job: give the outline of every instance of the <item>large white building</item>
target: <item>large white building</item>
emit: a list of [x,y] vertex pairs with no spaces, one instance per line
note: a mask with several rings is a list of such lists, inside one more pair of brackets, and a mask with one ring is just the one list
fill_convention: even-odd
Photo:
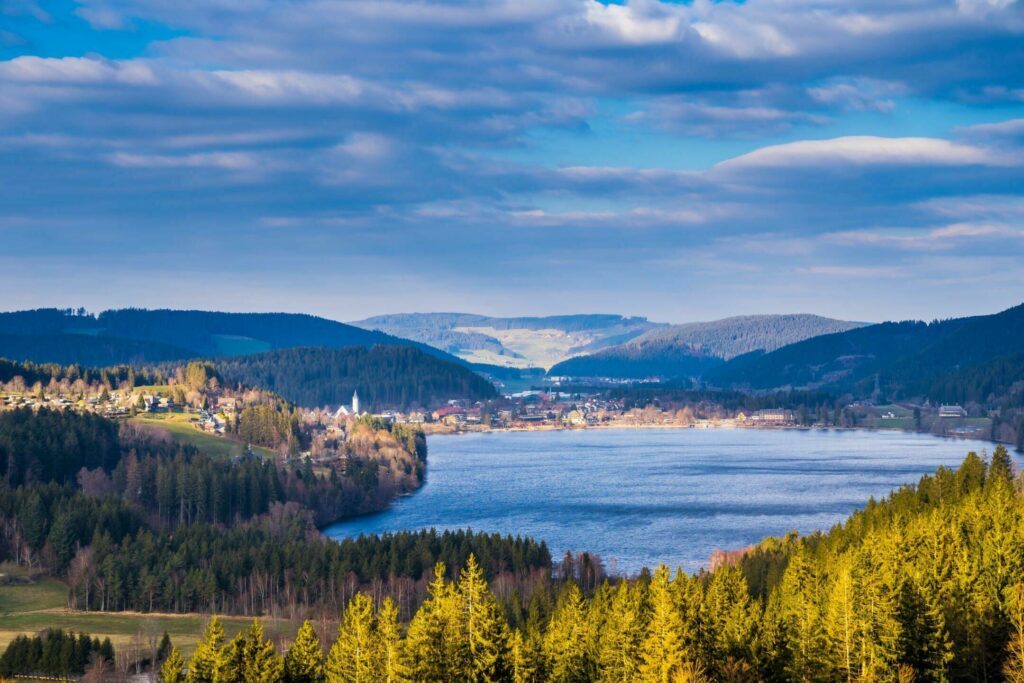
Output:
[[335,414],[335,420],[339,420],[344,417],[350,415],[358,417],[360,414],[358,391],[354,391],[351,404],[351,409],[343,405],[339,407],[339,408]]

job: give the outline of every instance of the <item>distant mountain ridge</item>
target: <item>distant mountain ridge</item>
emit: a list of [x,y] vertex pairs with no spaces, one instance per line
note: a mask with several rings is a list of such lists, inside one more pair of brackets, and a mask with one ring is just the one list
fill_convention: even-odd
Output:
[[917,391],[967,369],[981,366],[1024,352],[1024,303],[996,314],[946,320],[927,323],[919,321],[887,322],[805,340],[768,353],[756,352],[738,357],[708,373],[704,378],[715,386],[759,389],[822,387],[868,395],[876,388],[889,395]]
[[37,362],[58,362],[100,366],[121,363],[156,362],[193,357],[237,356],[302,346],[337,348],[356,346],[414,346],[432,355],[457,363],[463,362],[448,354],[416,342],[306,314],[278,313],[232,313],[189,310],[156,310],[134,309],[108,310],[95,315],[78,314],[58,309],[37,309],[26,311],[0,313],[0,357]]
[[549,374],[557,376],[632,378],[699,376],[730,359],[756,350],[769,351],[816,336],[849,330],[865,325],[857,322],[842,321],[810,314],[736,316],[714,321],[688,323],[653,329],[626,342],[587,356],[576,357],[557,364],[550,369]]
[[618,344],[665,325],[651,322],[642,317],[628,317],[612,314],[583,314],[537,317],[496,317],[467,313],[441,312],[437,313],[405,313],[377,316],[351,323],[365,329],[376,330],[428,344],[471,362],[516,367],[548,367],[566,358]]

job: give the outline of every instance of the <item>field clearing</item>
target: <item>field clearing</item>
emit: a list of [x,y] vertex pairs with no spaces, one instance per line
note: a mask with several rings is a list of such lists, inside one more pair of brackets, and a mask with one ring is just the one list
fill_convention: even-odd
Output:
[[[56,579],[46,579],[33,584],[0,585],[0,649],[5,648],[18,635],[31,635],[48,628],[60,628],[103,638],[109,637],[116,649],[128,645],[137,635],[155,634],[159,636],[166,631],[186,657],[192,653],[209,617],[202,615],[85,612],[66,609],[67,586]],[[268,636],[274,639],[292,639],[299,625],[288,620],[263,618],[263,622]],[[226,634],[232,636],[250,624],[252,619],[244,617],[223,617]]]
[[456,327],[456,331],[481,333],[498,339],[504,347],[520,354],[524,358],[517,359],[482,351],[473,351],[474,362],[486,362],[514,367],[540,366],[546,369],[569,356],[572,348],[588,343],[593,340],[590,335],[578,333],[569,333],[556,329],[515,329],[501,330],[490,327]]
[[[153,413],[134,417],[130,420],[140,424],[158,427],[167,430],[175,440],[181,443],[193,446],[207,454],[217,457],[230,457],[241,454],[244,449],[244,445],[240,443],[196,429],[190,422],[192,416],[186,413]],[[270,449],[254,446],[253,451],[267,457],[273,457],[274,453]]]
[[134,390],[137,393],[164,395],[169,395],[170,391],[170,385],[140,385],[135,387]]
[[11,613],[21,613],[63,607],[67,596],[67,588],[65,584],[54,579],[46,579],[30,584],[13,584],[0,586],[0,615],[7,615]]

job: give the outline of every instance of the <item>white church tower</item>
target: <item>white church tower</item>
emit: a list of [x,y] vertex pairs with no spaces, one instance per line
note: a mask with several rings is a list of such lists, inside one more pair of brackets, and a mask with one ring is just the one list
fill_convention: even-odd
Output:
[[352,411],[353,415],[358,416],[359,414],[359,399],[357,391],[354,391],[352,399]]

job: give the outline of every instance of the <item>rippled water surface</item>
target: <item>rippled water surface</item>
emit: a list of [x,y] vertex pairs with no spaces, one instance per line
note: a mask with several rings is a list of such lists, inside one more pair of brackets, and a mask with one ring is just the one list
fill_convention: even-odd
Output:
[[424,528],[462,528],[528,535],[546,540],[556,558],[567,549],[596,551],[611,568],[628,573],[661,561],[693,571],[706,564],[712,550],[738,548],[794,529],[803,533],[830,527],[866,502],[943,465],[957,466],[968,450],[991,449],[991,444],[893,432],[770,430],[664,430],[601,430],[478,434],[429,437],[428,480],[419,492],[398,501],[389,511],[336,524],[325,532],[332,537]]

